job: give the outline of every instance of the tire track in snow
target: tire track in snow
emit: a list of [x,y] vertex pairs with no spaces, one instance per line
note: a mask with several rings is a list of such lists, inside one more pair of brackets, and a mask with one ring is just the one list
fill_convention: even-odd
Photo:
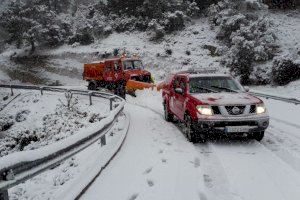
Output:
[[300,196],[300,174],[280,159],[272,152],[258,142],[254,141],[224,141],[218,141],[210,145],[211,149],[218,158],[228,178],[229,184],[236,191],[232,194],[239,195],[241,199],[250,200],[254,199],[291,200],[298,200]]
[[288,133],[286,133],[279,131],[274,130],[276,129],[266,130],[266,135],[264,140],[260,142],[262,143],[261,144],[271,151],[276,155],[283,161],[290,165],[291,167],[299,172],[300,172],[300,150],[298,144],[291,138],[290,138]]
[[[206,188],[205,190],[208,195],[208,199],[212,200],[212,199],[216,200],[220,199],[225,200],[232,200],[241,199],[236,196],[235,196],[233,191],[231,191],[231,188],[227,177],[224,169],[220,161],[214,151],[210,143],[206,143],[208,144],[195,144],[195,147],[199,154],[200,159],[201,163],[201,169],[199,169],[203,171],[203,178]],[[204,194],[200,195],[200,199],[204,199],[203,195]]]
[[[95,199],[101,195],[101,198],[113,200],[126,200],[141,199],[146,200],[150,199],[165,200],[180,200],[184,199],[195,200],[199,200],[199,190],[198,186],[200,181],[201,175],[198,170],[190,161],[193,161],[196,154],[194,146],[184,140],[182,134],[178,131],[176,127],[162,120],[159,113],[149,111],[149,109],[134,105],[126,105],[124,108],[132,113],[132,121],[127,139],[122,150],[116,157],[113,164],[108,166],[109,170],[103,172],[101,179],[100,178],[92,185],[90,190],[83,199]],[[205,198],[204,193],[201,200],[210,200]],[[161,162],[163,158],[167,161],[165,163]],[[118,192],[110,192],[115,190],[116,187]]]

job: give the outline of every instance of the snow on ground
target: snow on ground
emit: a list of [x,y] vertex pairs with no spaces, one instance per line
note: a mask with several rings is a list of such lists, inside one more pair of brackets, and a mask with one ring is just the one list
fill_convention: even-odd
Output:
[[93,98],[93,105],[90,107],[88,96],[74,95],[70,102],[69,109],[67,105],[67,99],[63,93],[44,92],[42,96],[39,91],[32,91],[14,90],[14,96],[12,97],[9,89],[0,89],[0,97],[5,100],[2,106],[2,100],[0,106],[2,107],[0,121],[0,156],[4,156],[15,151],[30,150],[45,146],[73,135],[89,126],[102,120],[109,113],[109,101],[105,99]]
[[127,138],[122,149],[116,157],[85,194],[82,199],[86,200],[97,199],[99,198],[112,200],[129,199],[141,199],[145,200],[150,199],[163,200],[174,199],[183,200],[181,199],[198,200],[200,195],[206,198],[206,195],[203,190],[204,186],[202,180],[203,175],[200,169],[201,162],[192,145],[187,142],[179,130],[174,126],[165,122],[161,116],[147,109],[132,105],[127,104],[125,110],[131,114],[131,124]]
[[[283,103],[271,100],[266,101],[271,117],[271,123],[262,142],[251,140],[230,140],[226,139],[209,141],[205,144],[194,144],[188,143],[180,130],[181,127],[163,121],[160,93],[149,90],[144,92],[139,92],[137,98],[127,98],[129,102],[126,109],[132,115],[130,130],[124,148],[103,174],[84,195],[83,199],[94,199],[100,196],[106,199],[144,199],[217,199],[244,199],[248,200],[259,199],[279,199],[283,200],[300,198],[300,164],[299,160],[300,152],[298,148],[300,142],[298,134],[300,130],[296,117],[300,110],[299,106],[289,105],[279,105]],[[284,111],[277,107],[287,108],[286,115],[280,117],[283,121],[274,120],[274,116],[279,116]],[[282,125],[290,127],[281,130]],[[285,123],[291,120],[295,123]],[[197,170],[193,169],[191,163]]]
[[[63,85],[78,83],[82,79],[83,65],[84,63],[101,60],[101,55],[105,53],[112,53],[115,48],[122,49],[126,48],[126,50],[132,53],[138,53],[143,61],[146,67],[154,76],[157,81],[161,80],[165,75],[171,71],[177,71],[183,69],[187,69],[191,67],[214,67],[219,68],[219,57],[212,57],[210,51],[204,47],[210,45],[218,47],[215,37],[215,33],[211,29],[207,19],[205,18],[195,21],[184,30],[167,36],[165,40],[160,42],[155,43],[149,41],[149,36],[145,33],[136,32],[119,34],[115,33],[104,39],[87,46],[71,46],[67,45],[51,50],[42,50],[38,53],[46,58],[33,66],[29,64],[22,65],[14,63],[8,59],[15,53],[13,49],[6,51],[0,55],[0,74],[7,74],[11,79],[36,84],[52,84],[58,81]],[[172,51],[171,56],[166,53],[167,49]],[[1,81],[8,81],[4,76],[0,78]],[[18,49],[17,52],[22,53]]]
[[9,196],[11,200],[24,200],[33,199],[42,200],[40,199],[57,200],[66,199],[73,200],[89,183],[106,164],[117,150],[126,136],[128,122],[124,115],[119,117],[118,121],[107,135],[106,139],[107,145],[103,146],[99,143],[95,143],[81,152],[52,169],[46,171],[25,182],[14,187],[9,190]]
[[257,86],[251,87],[251,91],[262,92],[268,94],[280,96],[287,98],[295,98],[300,99],[300,80],[292,82],[285,86]]
[[[126,199],[140,199],[145,200],[149,199],[166,200],[184,199],[239,200],[268,199],[279,200],[297,200],[300,196],[300,151],[299,147],[300,141],[299,135],[300,127],[297,115],[300,110],[299,106],[272,100],[265,101],[271,117],[270,126],[266,132],[266,137],[260,142],[249,140],[212,140],[205,144],[193,144],[188,142],[183,134],[181,125],[164,122],[161,102],[161,93],[151,90],[137,91],[137,98],[127,96],[127,104],[125,109],[131,116],[130,128],[123,147],[114,159],[96,180],[81,199],[95,199],[100,198],[113,200]],[[44,176],[39,176],[10,190],[10,195],[16,199],[29,199],[35,196],[38,200],[47,197],[51,199],[63,199],[79,181],[83,177],[82,172],[95,170],[95,160],[97,153],[91,152],[99,147],[90,147],[87,153],[80,154],[53,170],[47,171]]]
[[273,27],[275,30],[276,35],[278,38],[277,40],[280,46],[281,51],[285,54],[291,54],[296,59],[300,59],[300,42],[299,44],[300,38],[300,13],[298,9],[296,9],[296,10],[288,12],[278,11],[273,11],[268,14],[268,18],[272,21],[273,25]]

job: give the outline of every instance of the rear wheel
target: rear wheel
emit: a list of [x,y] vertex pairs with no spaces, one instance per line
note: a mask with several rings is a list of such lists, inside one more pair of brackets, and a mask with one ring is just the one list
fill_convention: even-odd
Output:
[[115,87],[115,94],[119,96],[124,99],[126,98],[126,92],[125,85],[122,81],[118,83],[117,83]]
[[253,139],[258,140],[256,141],[261,141],[263,139],[264,135],[264,131],[259,132],[253,133]]
[[171,122],[174,120],[174,115],[169,112],[168,108],[166,103],[164,103],[164,116],[166,121]]

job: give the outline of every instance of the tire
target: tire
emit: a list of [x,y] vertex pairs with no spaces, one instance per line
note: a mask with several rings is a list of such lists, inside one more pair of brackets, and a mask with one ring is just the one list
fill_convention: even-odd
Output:
[[264,135],[264,131],[259,132],[253,133],[253,139],[258,140],[256,141],[261,141],[263,139]]
[[190,116],[191,115],[186,114],[184,118],[185,120],[185,129],[184,131],[187,138],[189,142],[190,142],[194,143],[198,141],[196,141],[195,130],[192,119]]
[[169,112],[168,108],[166,103],[164,103],[164,117],[167,122],[173,122],[174,120],[174,115]]
[[88,90],[96,90],[96,84],[93,82],[89,82],[88,86]]
[[126,91],[125,86],[123,82],[119,82],[121,83],[116,84],[115,89],[115,94],[119,96],[124,99],[126,98]]
[[197,130],[195,127],[195,125],[190,115],[186,114],[185,117],[185,133],[188,140],[193,143],[206,143],[207,139],[207,135],[206,133],[201,131],[202,130]]

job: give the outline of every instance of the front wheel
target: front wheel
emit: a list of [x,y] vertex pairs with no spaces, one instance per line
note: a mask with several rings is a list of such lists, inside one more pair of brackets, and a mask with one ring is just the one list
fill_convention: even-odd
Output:
[[189,115],[185,115],[185,131],[184,131],[186,136],[188,140],[188,141],[193,143],[196,142],[195,131],[193,124],[192,119]]

